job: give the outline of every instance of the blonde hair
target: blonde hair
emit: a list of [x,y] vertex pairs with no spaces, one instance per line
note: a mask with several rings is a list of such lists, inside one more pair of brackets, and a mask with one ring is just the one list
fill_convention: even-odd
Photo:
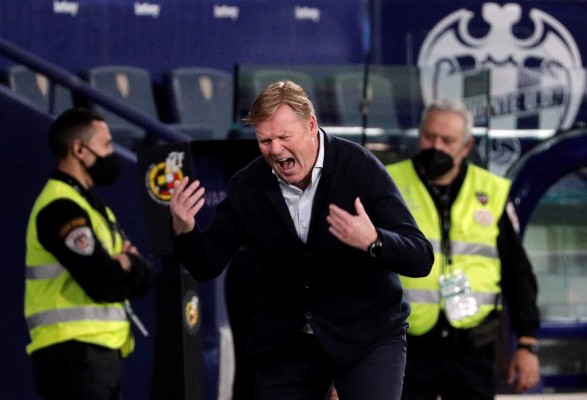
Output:
[[272,116],[280,105],[285,104],[289,106],[301,119],[308,120],[311,116],[315,116],[314,108],[306,93],[302,87],[291,81],[278,81],[273,83],[263,90],[256,98],[251,107],[247,117],[243,118],[242,123],[255,126],[265,121]]

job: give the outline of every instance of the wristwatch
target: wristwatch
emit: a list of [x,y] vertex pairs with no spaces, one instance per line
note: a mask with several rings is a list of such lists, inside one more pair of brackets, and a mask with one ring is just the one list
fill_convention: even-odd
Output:
[[518,343],[517,345],[517,349],[525,349],[532,353],[536,355],[538,355],[539,351],[539,343],[527,344]]
[[369,254],[373,257],[377,257],[383,246],[383,243],[379,235],[379,233],[375,241],[369,245],[368,250]]

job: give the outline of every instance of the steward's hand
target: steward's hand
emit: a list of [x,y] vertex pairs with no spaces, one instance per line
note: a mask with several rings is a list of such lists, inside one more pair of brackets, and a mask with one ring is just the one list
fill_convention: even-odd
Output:
[[123,244],[122,252],[126,253],[139,254],[139,252],[137,248],[128,240],[125,240],[124,239]]
[[195,227],[195,216],[203,206],[205,202],[204,196],[205,188],[200,185],[200,181],[196,180],[188,185],[189,179],[187,176],[178,181],[174,181],[174,191],[169,204],[172,217],[172,224],[175,235],[189,232]]
[[518,349],[511,360],[508,372],[508,383],[514,385],[517,392],[521,393],[533,388],[539,383],[540,379],[539,361],[538,356],[524,349]]

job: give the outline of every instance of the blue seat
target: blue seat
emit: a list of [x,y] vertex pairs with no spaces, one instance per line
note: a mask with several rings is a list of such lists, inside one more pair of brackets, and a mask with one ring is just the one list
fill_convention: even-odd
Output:
[[256,70],[251,73],[252,88],[256,96],[258,94],[268,86],[277,81],[289,80],[294,82],[299,85],[305,90],[308,97],[316,109],[318,106],[315,87],[315,83],[311,75],[302,71],[283,69],[278,69],[269,68]]
[[[364,90],[364,71],[340,72],[332,77],[334,95],[337,108],[338,120],[342,126],[362,126],[362,120],[363,116],[362,109]],[[368,77],[367,92],[367,122],[369,127],[388,129],[393,129],[398,127],[392,84],[391,80],[386,76],[374,73],[370,73]]]
[[171,116],[178,129],[196,139],[227,139],[233,121],[234,83],[232,74],[217,69],[198,67],[186,67],[173,69],[166,72],[164,76],[164,84]]
[[[90,68],[80,75],[86,80],[90,86],[101,91],[147,115],[159,121],[159,116],[157,111],[150,72],[145,69],[131,66],[117,65],[108,65]],[[133,148],[145,139],[146,133],[144,129],[100,105],[94,104],[88,104],[102,114],[109,126],[114,140],[127,148]]]
[[[237,97],[236,105],[239,118],[243,118],[247,115],[251,105],[259,93],[272,83],[279,81],[289,80],[301,86],[305,91],[308,97],[313,104],[316,115],[320,115],[320,106],[317,100],[317,94],[316,85],[313,77],[309,73],[299,70],[292,69],[287,66],[279,67],[264,65],[248,65],[243,67],[239,66],[235,96]],[[254,130],[249,126],[240,126],[240,137],[254,137]]]
[[71,92],[68,88],[51,82],[48,77],[25,66],[17,64],[4,68],[2,72],[2,77],[3,83],[15,92],[24,96],[41,111],[56,115],[67,109],[72,107],[74,103]]

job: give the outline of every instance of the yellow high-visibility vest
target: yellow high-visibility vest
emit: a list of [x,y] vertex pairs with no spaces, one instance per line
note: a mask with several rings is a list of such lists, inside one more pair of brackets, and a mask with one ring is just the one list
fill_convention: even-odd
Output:
[[39,241],[37,231],[37,216],[42,209],[56,199],[67,199],[76,203],[87,212],[91,221],[94,234],[109,254],[119,254],[122,250],[122,236],[110,226],[115,223],[115,217],[111,210],[107,208],[108,217],[111,224],[80,195],[73,187],[62,181],[50,179],[36,200],[29,218],[26,239],[25,316],[31,339],[27,347],[28,354],[42,348],[66,341],[73,340],[99,345],[113,349],[119,349],[124,358],[134,350],[134,343],[128,319],[125,312],[123,303],[96,302],[91,299],[53,255],[44,248]]
[[450,323],[457,328],[471,328],[479,325],[495,307],[501,308],[500,297],[501,264],[497,250],[498,224],[506,205],[511,182],[474,165],[469,165],[467,175],[451,209],[450,236],[452,251],[452,265],[450,269],[445,264],[441,250],[441,232],[440,219],[434,202],[425,186],[419,178],[410,159],[395,164],[388,165],[387,169],[393,178],[420,228],[434,248],[435,260],[430,274],[423,278],[411,278],[400,276],[406,299],[410,302],[412,310],[408,319],[409,327],[408,332],[413,335],[421,335],[427,332],[436,324],[440,312],[444,307],[440,292],[439,278],[442,274],[457,270],[463,270],[470,283],[473,294],[479,307],[477,314]]

